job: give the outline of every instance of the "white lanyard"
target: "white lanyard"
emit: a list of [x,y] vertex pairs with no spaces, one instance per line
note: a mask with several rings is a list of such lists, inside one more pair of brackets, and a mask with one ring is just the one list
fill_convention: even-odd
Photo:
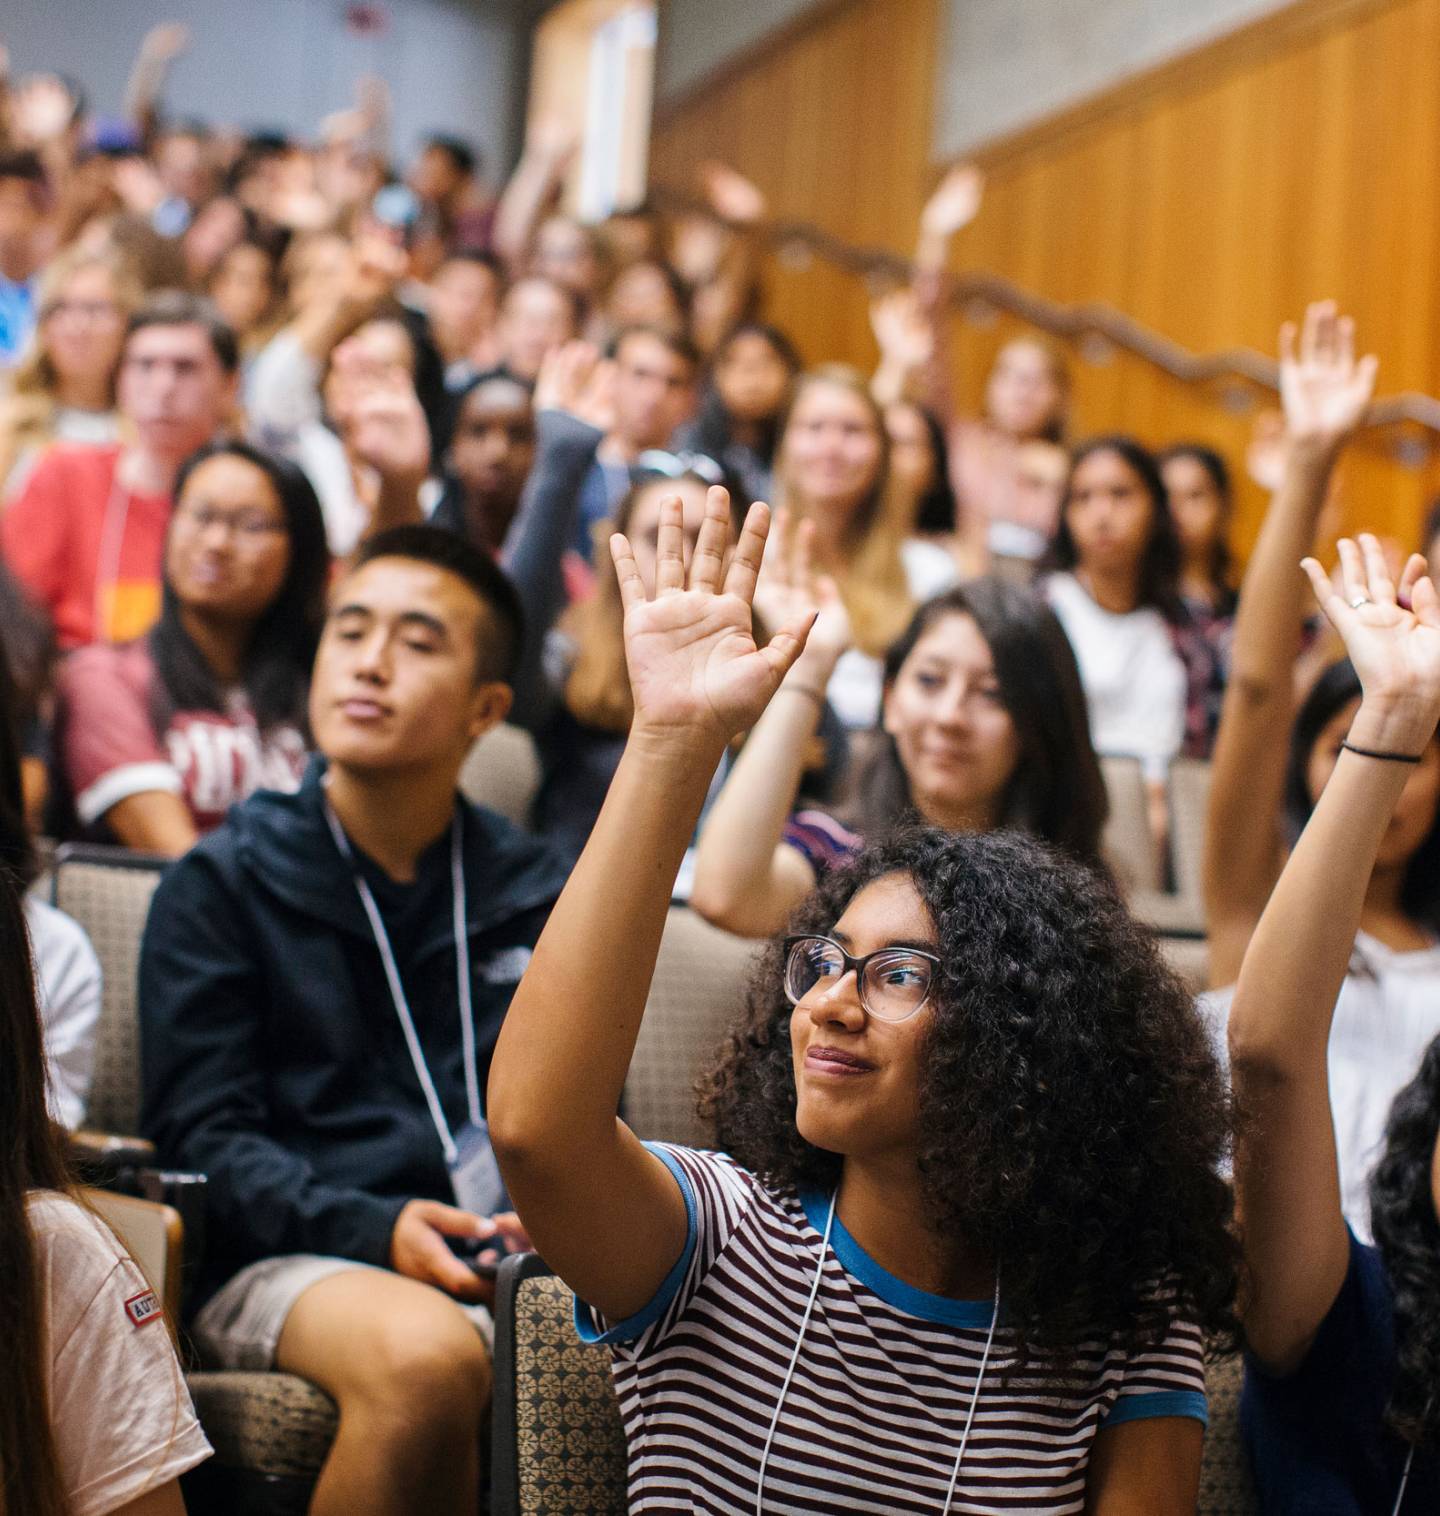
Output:
[[[353,849],[327,799],[323,808],[338,850],[352,867],[354,881],[372,931],[410,1056],[448,1165],[454,1165],[459,1154],[425,1059],[384,924],[370,887],[356,865]],[[462,856],[461,818],[457,810],[452,825],[452,893],[458,991],[468,1111],[471,1124],[478,1127],[483,1121],[479,1087],[475,1032],[471,992],[468,939],[465,928],[465,889]]]
[[[760,1460],[755,1499],[755,1516],[763,1516],[763,1489],[771,1449],[786,1396],[790,1387],[821,1283],[835,1218],[838,1188],[831,1198],[815,1276],[803,1315],[796,1342],[768,1429]],[[992,1316],[980,1366],[947,1490],[942,1516],[948,1516],[975,1415],[995,1335],[1000,1305],[1000,1278],[997,1270]]]

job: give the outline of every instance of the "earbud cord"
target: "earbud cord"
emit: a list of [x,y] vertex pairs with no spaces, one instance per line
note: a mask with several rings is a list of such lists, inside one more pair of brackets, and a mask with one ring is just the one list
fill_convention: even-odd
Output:
[[[838,1190],[831,1196],[818,1264],[795,1344],[767,1432],[758,1470],[755,1509],[755,1516],[763,1516],[763,1491],[768,1461],[784,1403],[792,1381],[822,1279],[836,1212]],[[1000,1304],[1000,1276],[997,1270],[992,1316],[975,1385],[946,1495],[942,1516],[948,1516],[975,1415],[997,1327]]]

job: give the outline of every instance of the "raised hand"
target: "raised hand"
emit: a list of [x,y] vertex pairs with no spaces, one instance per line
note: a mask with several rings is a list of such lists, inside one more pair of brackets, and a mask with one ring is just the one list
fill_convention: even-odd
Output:
[[723,221],[733,225],[752,226],[764,220],[769,206],[765,196],[755,184],[730,166],[711,159],[700,166],[699,176],[708,204]]
[[984,175],[975,164],[964,164],[949,170],[925,205],[921,218],[921,231],[928,236],[948,239],[973,221],[981,207],[984,190]]
[[849,617],[834,578],[819,573],[814,554],[815,526],[809,519],[796,523],[787,507],[780,507],[775,514],[773,528],[753,598],[753,607],[767,629],[784,626],[815,611],[815,619],[803,650],[792,671],[797,675],[814,675],[822,688],[841,655],[853,645],[853,633]]
[[705,517],[691,560],[688,587],[684,557],[682,507],[677,496],[664,501],[658,538],[655,595],[648,597],[627,538],[615,533],[610,542],[624,608],[625,647],[634,703],[633,735],[719,750],[734,736],[754,724],[804,646],[814,612],[797,613],[774,631],[767,646],[758,648],[753,634],[751,606],[769,527],[769,508],[752,504],[738,543],[726,566],[730,518],[728,492],[715,486],[708,493]]
[[1354,321],[1338,315],[1335,302],[1316,302],[1308,307],[1300,333],[1297,352],[1295,324],[1287,322],[1280,331],[1280,387],[1288,440],[1293,444],[1338,447],[1360,426],[1374,391],[1378,360],[1372,355],[1357,360],[1354,353]]
[[884,362],[892,364],[908,374],[931,361],[935,348],[934,327],[923,311],[920,300],[911,289],[895,289],[877,298],[870,307],[871,325]]
[[[346,432],[351,452],[358,461],[373,468],[383,481],[418,486],[426,476],[430,458],[430,438],[428,425],[409,376],[401,368],[389,367],[373,372],[366,367],[350,376],[356,386]],[[343,344],[336,350],[338,358],[349,344]]]
[[142,51],[147,57],[159,62],[168,63],[186,52],[190,47],[192,38],[190,28],[182,22],[169,22],[152,27],[143,40]]
[[535,410],[552,409],[576,413],[599,360],[599,350],[592,344],[577,339],[550,350],[543,359],[537,376],[534,395]]
[[1342,639],[1360,680],[1364,699],[1355,727],[1368,733],[1378,718],[1381,734],[1378,744],[1389,750],[1417,752],[1431,739],[1440,715],[1440,595],[1427,573],[1424,557],[1411,555],[1396,586],[1378,538],[1362,533],[1358,543],[1342,538],[1338,545],[1340,568],[1338,589],[1313,557],[1302,563],[1320,605]]

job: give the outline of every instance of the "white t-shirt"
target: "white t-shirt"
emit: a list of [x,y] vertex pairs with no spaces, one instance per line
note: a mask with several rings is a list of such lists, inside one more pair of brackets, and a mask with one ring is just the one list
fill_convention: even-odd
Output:
[[44,1035],[48,1078],[48,1102],[53,1118],[67,1129],[75,1129],[82,1121],[93,1072],[97,1026],[101,1007],[102,979],[100,963],[83,928],[76,921],[32,894],[25,898],[25,914],[31,942]]
[[1092,742],[1097,752],[1105,756],[1130,755],[1141,759],[1147,778],[1162,779],[1171,760],[1179,753],[1184,738],[1187,676],[1163,616],[1150,607],[1119,615],[1101,608],[1070,573],[1058,573],[1045,580],[1045,594],[1060,621],[1075,654],[1087,700]]
[[72,1516],[102,1516],[173,1480],[208,1457],[212,1451],[197,1421],[158,1302],[140,1272],[105,1226],[77,1203],[55,1193],[35,1192],[27,1203],[47,1327],[49,1404],[61,1482]]
[[[883,682],[883,663],[881,659],[852,648],[839,659],[826,690],[827,699],[846,728],[851,731],[874,727],[879,714]],[[911,598],[918,605],[956,584],[959,577],[956,561],[943,549],[919,539],[908,539],[901,544],[900,554]]]
[[[1337,1000],[1328,1051],[1328,1071],[1337,1150],[1342,1206],[1346,1220],[1361,1242],[1372,1242],[1368,1183],[1383,1150],[1385,1128],[1394,1098],[1415,1078],[1428,1045],[1440,1034],[1440,948],[1397,953],[1364,932],[1357,935],[1352,963]],[[1198,1003],[1210,1026],[1219,1056],[1228,1069],[1226,1033],[1234,986],[1202,995]]]

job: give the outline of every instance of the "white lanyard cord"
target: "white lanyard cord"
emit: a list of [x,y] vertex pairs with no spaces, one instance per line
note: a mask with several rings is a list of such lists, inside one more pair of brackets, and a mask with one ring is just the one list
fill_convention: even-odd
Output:
[[1399,1516],[1411,1475],[1416,1450],[1416,1446],[1412,1443],[1409,1449],[1402,1473],[1402,1477],[1393,1510],[1391,1516]]
[[[795,1344],[767,1432],[758,1472],[754,1516],[763,1516],[763,1492],[768,1461],[785,1399],[792,1381],[822,1279],[835,1217],[839,1189],[832,1195],[827,1215],[818,1264]],[[948,1516],[975,1415],[995,1336],[1000,1305],[1000,1277],[997,1269],[992,1315],[980,1365],[942,1510],[942,1516]]]
[[[458,1152],[423,1053],[385,926],[367,881],[356,869],[352,875],[375,941],[412,1062],[448,1165],[454,1165]],[[464,928],[464,886],[460,819],[457,814],[452,825],[452,879],[457,972],[468,1109],[472,1123],[478,1126],[482,1118],[470,985],[468,941]],[[354,868],[354,853],[328,801],[324,810],[338,850]]]

